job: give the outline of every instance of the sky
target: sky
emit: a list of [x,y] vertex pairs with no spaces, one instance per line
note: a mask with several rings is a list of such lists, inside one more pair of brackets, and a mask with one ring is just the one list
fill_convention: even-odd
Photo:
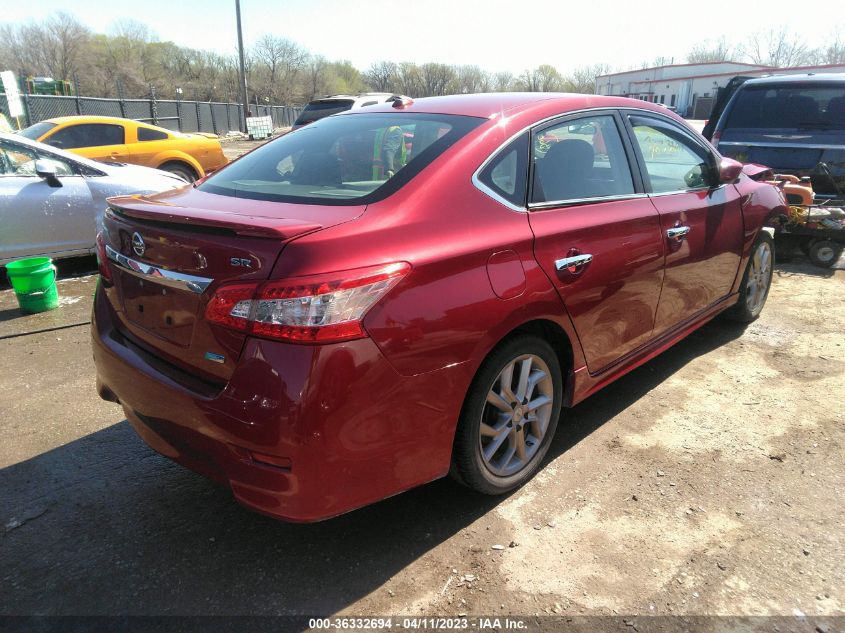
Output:
[[[249,46],[265,33],[286,37],[331,60],[347,59],[362,70],[379,60],[473,64],[492,71],[520,72],[547,62],[564,72],[586,65],[603,63],[622,70],[659,57],[673,58],[679,64],[695,43],[724,36],[729,42],[742,42],[754,31],[781,28],[785,22],[814,48],[841,33],[845,41],[845,23],[840,0],[817,0],[810,11],[797,10],[795,1],[768,0],[763,11],[758,0],[691,2],[589,0],[576,3],[559,0],[241,0],[245,45]],[[236,49],[234,0],[41,0],[9,3],[0,12],[3,23],[44,19],[57,10],[69,12],[98,32],[106,32],[119,19],[132,18],[148,24],[162,40],[171,40],[179,45],[232,54]]]

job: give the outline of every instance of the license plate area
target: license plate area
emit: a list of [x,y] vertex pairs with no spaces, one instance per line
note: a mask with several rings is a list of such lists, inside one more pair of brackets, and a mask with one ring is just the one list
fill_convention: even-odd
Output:
[[134,325],[158,337],[181,347],[190,346],[196,319],[196,314],[198,302],[196,294],[166,286],[147,279],[142,279],[128,272],[120,271],[124,311],[127,319]]

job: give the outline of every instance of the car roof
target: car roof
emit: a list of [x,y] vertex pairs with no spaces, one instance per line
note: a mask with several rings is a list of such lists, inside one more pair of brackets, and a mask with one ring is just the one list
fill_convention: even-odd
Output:
[[524,111],[536,109],[560,113],[584,109],[606,107],[647,109],[675,118],[681,119],[665,107],[640,100],[622,97],[568,93],[530,92],[512,92],[510,93],[483,93],[414,99],[402,108],[395,108],[393,104],[383,104],[371,106],[363,110],[351,110],[335,116],[345,116],[384,112],[412,112],[471,116],[489,118],[506,113],[513,115]]
[[817,83],[824,82],[845,83],[845,73],[819,73],[817,74],[811,73],[805,74],[783,75],[772,75],[764,77],[750,79],[744,83],[742,87],[751,86],[773,84],[795,83],[799,84],[804,83]]
[[95,115],[71,115],[46,119],[45,121],[58,124],[73,122],[103,123],[122,124],[130,123],[140,125],[155,127],[149,124],[125,118]]

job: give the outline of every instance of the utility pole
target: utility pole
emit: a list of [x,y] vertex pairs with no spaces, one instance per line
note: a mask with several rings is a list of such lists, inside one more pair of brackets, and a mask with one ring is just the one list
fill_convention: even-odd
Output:
[[237,27],[239,62],[239,78],[240,100],[243,108],[242,117],[242,130],[246,132],[246,120],[248,104],[246,83],[244,53],[243,40],[241,23],[240,0],[235,0]]

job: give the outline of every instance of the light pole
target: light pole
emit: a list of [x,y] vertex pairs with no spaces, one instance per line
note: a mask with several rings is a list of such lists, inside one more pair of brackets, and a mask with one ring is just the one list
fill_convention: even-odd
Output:
[[248,104],[245,71],[243,40],[241,23],[240,0],[235,0],[236,15],[238,42],[239,64],[239,86],[242,108],[243,106],[242,125],[242,130],[246,132],[246,120]]

